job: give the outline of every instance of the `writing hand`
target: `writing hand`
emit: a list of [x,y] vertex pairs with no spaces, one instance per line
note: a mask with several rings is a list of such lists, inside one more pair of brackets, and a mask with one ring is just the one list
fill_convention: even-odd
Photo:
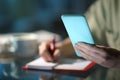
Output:
[[52,62],[57,60],[60,55],[60,50],[56,48],[55,47],[56,43],[52,40],[51,41],[47,41],[40,44],[39,47],[39,53],[41,57],[42,57],[47,61]]

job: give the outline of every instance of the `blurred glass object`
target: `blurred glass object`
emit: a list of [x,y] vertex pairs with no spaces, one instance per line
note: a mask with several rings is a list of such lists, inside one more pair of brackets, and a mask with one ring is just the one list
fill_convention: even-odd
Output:
[[4,36],[6,35],[0,37],[0,62],[4,63],[8,63],[12,61],[13,59],[13,54],[15,50],[14,44],[15,46],[13,36]]
[[17,57],[23,58],[32,57],[36,55],[37,54],[38,42],[36,41],[38,41],[37,37],[39,37],[35,34],[31,33],[24,33],[20,34],[16,34],[12,35],[14,36],[14,41],[16,42],[13,42],[17,45],[13,46],[16,48],[14,52],[14,55]]

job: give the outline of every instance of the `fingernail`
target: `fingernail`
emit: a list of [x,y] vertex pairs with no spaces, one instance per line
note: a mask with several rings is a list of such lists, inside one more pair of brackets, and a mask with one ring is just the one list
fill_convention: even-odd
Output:
[[77,44],[73,47],[78,48],[80,46]]
[[77,45],[75,45],[74,48],[77,48]]

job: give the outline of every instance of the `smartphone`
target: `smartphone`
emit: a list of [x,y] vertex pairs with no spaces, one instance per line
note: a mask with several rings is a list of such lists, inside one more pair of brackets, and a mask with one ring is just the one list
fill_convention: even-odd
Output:
[[[89,27],[86,19],[85,16],[81,15],[62,15],[61,18],[65,27],[66,30],[71,41],[73,46],[77,43],[80,42],[84,42],[90,44],[94,44],[94,41]],[[82,57],[80,53],[76,50],[75,51],[75,52],[78,57]]]

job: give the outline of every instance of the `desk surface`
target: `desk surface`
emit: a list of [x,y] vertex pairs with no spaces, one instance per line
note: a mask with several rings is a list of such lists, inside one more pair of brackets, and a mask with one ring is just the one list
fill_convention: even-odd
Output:
[[[64,70],[63,73],[61,71],[60,74],[58,73],[47,72],[43,71],[27,70],[23,70],[22,67],[24,65],[28,62],[35,59],[36,57],[37,56],[26,58],[20,58],[15,56],[10,59],[5,59],[1,61],[3,62],[0,62],[0,80],[68,80],[66,79],[71,80],[90,80],[88,79],[93,80],[89,78],[94,78],[94,75],[100,75],[100,74],[99,69],[96,70],[92,72],[87,76],[89,77],[84,78],[79,75],[79,73],[71,73],[67,72],[69,73],[64,73]],[[107,73],[103,72],[101,72],[105,74]],[[102,70],[104,71],[107,69]],[[95,72],[98,71],[99,73]]]

